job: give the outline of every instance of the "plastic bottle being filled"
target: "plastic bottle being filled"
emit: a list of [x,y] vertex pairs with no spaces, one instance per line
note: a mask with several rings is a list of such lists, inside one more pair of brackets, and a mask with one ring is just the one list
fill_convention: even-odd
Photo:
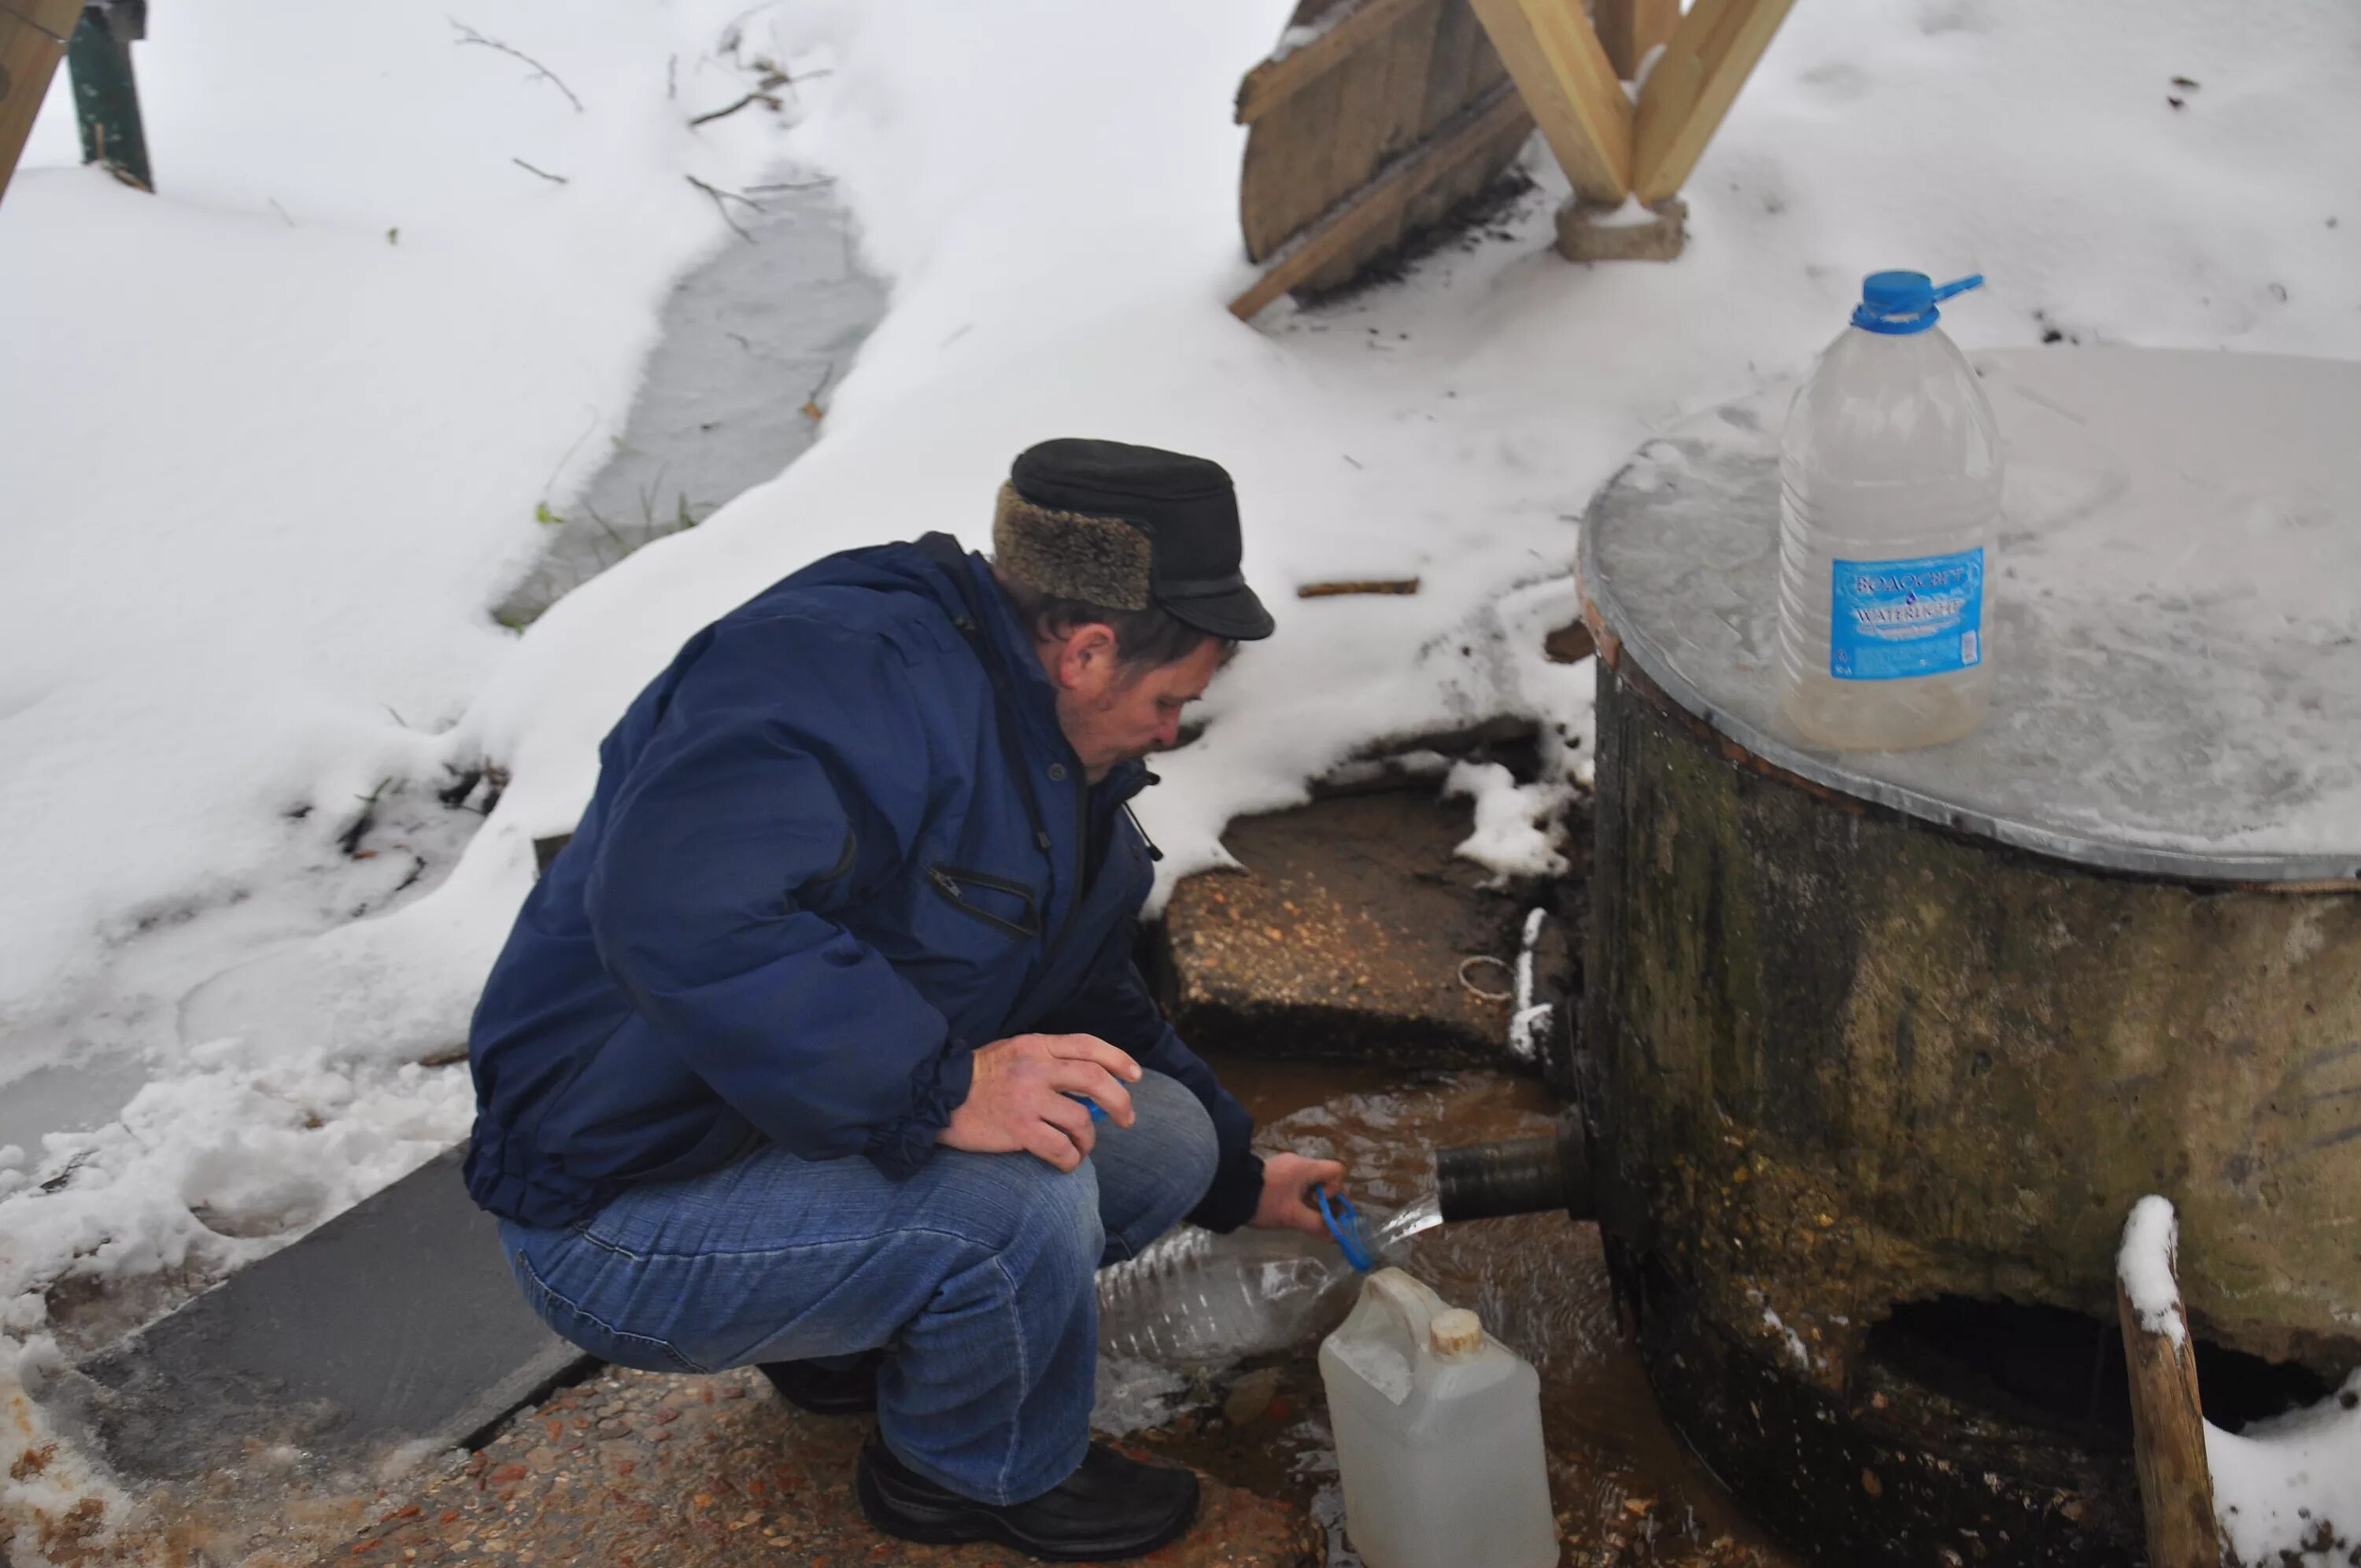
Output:
[[1791,407],[1783,434],[1780,561],[1780,692],[1784,715],[1808,740],[1839,750],[1894,750],[1938,744],[1965,735],[1984,718],[1990,702],[1990,592],[2003,479],[2003,453],[1992,411],[1968,360],[1937,325],[1939,302],[1982,283],[1977,275],[1937,287],[1922,273],[1890,270],[1867,277],[1849,329],[1831,344]]
[[1358,1241],[1370,1255],[1355,1261],[1334,1242],[1295,1231],[1244,1230],[1222,1235],[1185,1224],[1150,1245],[1137,1257],[1099,1271],[1101,1353],[1170,1367],[1209,1364],[1285,1348],[1320,1333],[1347,1309],[1361,1268],[1395,1257],[1410,1236],[1441,1223],[1437,1201],[1430,1197],[1398,1212],[1366,1204],[1358,1211]]

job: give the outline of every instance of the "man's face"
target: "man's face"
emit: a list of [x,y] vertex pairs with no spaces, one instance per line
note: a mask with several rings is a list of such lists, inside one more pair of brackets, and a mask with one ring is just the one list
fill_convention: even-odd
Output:
[[1056,687],[1060,726],[1093,784],[1118,762],[1174,745],[1185,706],[1200,697],[1223,661],[1225,650],[1218,641],[1208,640],[1184,658],[1159,666],[1125,665],[1117,660],[1114,633],[1104,625],[1085,625],[1057,640],[1039,644],[1043,664]]

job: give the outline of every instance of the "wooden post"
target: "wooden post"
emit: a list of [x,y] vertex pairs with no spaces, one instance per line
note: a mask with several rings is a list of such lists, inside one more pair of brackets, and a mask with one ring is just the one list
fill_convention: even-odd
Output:
[[0,195],[4,195],[81,10],[80,0],[0,0]]
[[2132,1262],[2130,1239],[2146,1205],[2164,1203],[2161,1199],[2146,1199],[2135,1210],[2125,1227],[2126,1245],[2117,1280],[2119,1320],[2126,1354],[2134,1426],[2136,1464],[2144,1507],[2150,1568],[2222,1568],[2224,1554],[2214,1508],[2191,1338],[2178,1288],[2177,1222],[2164,1204],[2165,1250],[2171,1284],[2169,1307],[2160,1319],[2153,1299],[2146,1314],[2136,1304],[2125,1276]]
[[1641,63],[1651,49],[1670,39],[1681,17],[1679,0],[1595,0],[1593,20],[1598,39],[1619,77],[1627,82],[1635,79]]
[[136,85],[130,44],[145,36],[145,0],[89,0],[68,44],[68,60],[86,163],[98,163],[122,181],[147,192],[154,189]]
[[1792,5],[1794,0],[1698,0],[1683,17],[1642,91],[1634,129],[1631,189],[1642,203],[1653,204],[1678,192]]
[[1578,196],[1611,205],[1620,204],[1630,186],[1632,152],[1632,109],[1613,67],[1576,0],[1471,0],[1472,6]]

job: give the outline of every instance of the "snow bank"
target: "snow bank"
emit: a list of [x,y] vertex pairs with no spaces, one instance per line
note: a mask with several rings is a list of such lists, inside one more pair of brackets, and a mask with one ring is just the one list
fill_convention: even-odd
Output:
[[[1249,573],[1280,615],[1280,635],[1241,654],[1206,699],[1207,728],[1140,805],[1173,875],[1215,862],[1231,816],[1286,806],[1370,740],[1517,711],[1543,719],[1546,789],[1587,767],[1587,668],[1542,664],[1539,635],[1574,615],[1567,574],[1586,499],[1653,431],[1771,378],[1796,374],[1841,326],[1861,272],[1904,265],[1992,280],[1946,323],[1967,347],[2059,338],[2361,356],[2361,164],[2323,151],[2361,140],[2361,106],[2344,79],[2361,21],[2341,0],[2281,6],[2267,28],[2223,0],[2029,7],[1982,0],[1829,0],[1796,8],[1689,184],[1692,247],[1677,264],[1572,268],[1545,250],[1560,177],[1529,153],[1543,190],[1502,220],[1510,240],[1444,249],[1400,286],[1245,326],[1223,308],[1249,278],[1236,242],[1235,83],[1285,26],[1285,0],[1141,8],[1068,1],[818,0],[750,13],[739,58],[830,64],[785,143],[761,112],[685,129],[748,85],[717,49],[737,5],[469,0],[456,18],[545,61],[584,107],[508,56],[458,43],[441,11],[225,0],[159,15],[140,60],[162,197],[140,197],[77,170],[55,115],[0,212],[0,334],[10,345],[0,565],[0,1049],[87,1050],[81,1018],[154,1051],[157,1083],[54,1193],[38,1193],[83,1146],[29,1153],[27,1188],[0,1202],[0,1298],[103,1256],[123,1271],[273,1244],[212,1232],[195,1206],[240,1228],[310,1223],[458,1125],[455,1072],[403,1068],[449,1047],[531,872],[530,839],[570,828],[593,783],[597,739],[687,635],[780,575],[833,549],[942,528],[979,544],[1010,455],[1043,436],[1086,433],[1208,453],[1238,477]],[[573,594],[516,642],[484,614],[534,551],[533,507],[579,484],[618,422],[663,284],[723,228],[685,172],[731,186],[782,151],[834,175],[894,304],[833,400],[822,441],[786,474]],[[325,905],[255,919],[275,878],[317,861],[377,786],[417,808],[445,773],[489,761],[513,781],[447,881],[372,888],[364,923]],[[73,1003],[168,940],[176,958],[115,1016]],[[1416,597],[1295,601],[1289,588],[1319,578],[1417,576]],[[174,1098],[217,1132],[217,1155],[176,1141]]]
[[[730,235],[687,174],[738,187],[783,157],[781,119],[754,111],[692,131],[686,121],[745,92],[762,46],[728,47],[735,1],[467,0],[458,7],[314,8],[288,0],[224,0],[157,11],[137,69],[159,195],[140,194],[82,166],[62,71],[0,211],[0,1365],[45,1321],[42,1291],[65,1275],[200,1285],[378,1189],[464,1133],[470,1111],[464,1069],[417,1065],[462,1038],[471,992],[502,934],[532,855],[503,824],[451,875],[478,817],[441,806],[453,722],[516,644],[489,611],[543,545],[535,510],[583,485],[621,426],[663,297],[683,267]],[[359,859],[339,842],[367,816]]]
[[2208,1464],[2213,1481],[2216,1515],[2240,1563],[2315,1568],[2347,1563],[2361,1547],[2361,1369],[2355,1370],[2338,1394],[2311,1408],[2250,1425],[2242,1433],[2231,1434],[2207,1424],[2205,1432]]

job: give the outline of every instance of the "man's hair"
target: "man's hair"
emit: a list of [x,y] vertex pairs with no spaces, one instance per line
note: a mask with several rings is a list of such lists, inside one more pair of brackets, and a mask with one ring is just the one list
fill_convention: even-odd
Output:
[[1159,667],[1187,657],[1208,641],[1228,641],[1186,623],[1153,602],[1141,610],[1120,609],[1046,593],[994,567],[995,577],[1037,640],[1060,639],[1082,625],[1106,624],[1115,633],[1118,663],[1127,670],[1137,671]]

